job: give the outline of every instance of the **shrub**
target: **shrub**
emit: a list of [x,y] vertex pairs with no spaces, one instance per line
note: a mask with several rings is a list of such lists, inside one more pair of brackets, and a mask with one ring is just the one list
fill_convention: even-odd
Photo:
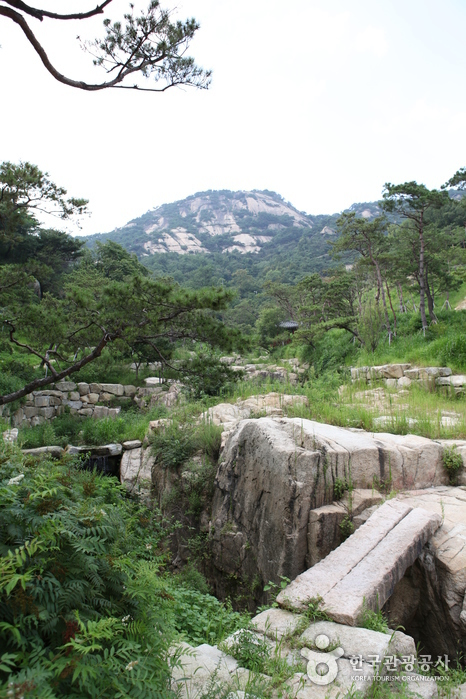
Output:
[[248,615],[233,611],[230,603],[223,604],[214,597],[197,590],[181,587],[173,591],[175,603],[175,626],[178,632],[182,634],[192,643],[196,645],[208,643],[214,646],[236,630],[249,623],[250,619]]
[[235,371],[212,355],[202,354],[186,360],[181,360],[177,368],[185,385],[185,391],[191,399],[198,400],[208,396],[217,396],[227,393],[239,379],[243,378],[243,372]]
[[345,492],[347,492],[349,487],[347,481],[337,477],[334,482],[333,487],[333,496],[335,500],[340,500],[343,496]]
[[159,569],[163,562],[160,547],[163,535],[157,515],[125,499],[122,487],[113,479],[83,470],[75,462],[27,459],[13,446],[0,445],[0,468],[0,655],[4,656],[0,674],[0,694],[8,689],[19,696],[47,699],[64,696],[112,698],[119,696],[168,696],[169,668],[167,658],[168,646],[173,635],[171,621],[173,602]]
[[453,445],[452,447],[445,447],[443,454],[443,464],[449,475],[450,483],[455,484],[457,480],[458,473],[463,467],[463,460],[461,454],[457,450],[457,446]]

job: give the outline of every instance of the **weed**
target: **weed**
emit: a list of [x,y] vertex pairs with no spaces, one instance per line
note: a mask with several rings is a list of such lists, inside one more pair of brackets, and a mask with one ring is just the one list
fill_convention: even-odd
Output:
[[351,515],[347,514],[339,524],[340,534],[341,541],[344,541],[355,532],[355,526],[352,520]]
[[314,623],[318,621],[331,621],[331,619],[325,611],[321,609],[321,606],[323,601],[321,597],[316,597],[309,601],[307,610],[304,613],[305,618],[311,623]]
[[348,491],[348,485],[347,481],[337,477],[334,482],[333,487],[333,494],[334,500],[340,500],[343,496],[346,491]]
[[457,482],[458,477],[458,473],[463,467],[463,460],[461,454],[457,450],[457,445],[453,445],[452,447],[445,447],[443,454],[443,464],[449,475],[450,483],[454,486]]
[[[285,576],[280,576],[280,584],[272,583],[274,582],[270,581],[263,588],[264,592],[271,592],[275,597],[290,584],[290,579]],[[275,599],[271,606],[275,608],[279,606]]]
[[388,633],[390,631],[387,620],[379,608],[377,602],[377,611],[374,611],[368,608],[364,598],[363,603],[363,610],[359,620],[358,625],[364,628],[384,633]]

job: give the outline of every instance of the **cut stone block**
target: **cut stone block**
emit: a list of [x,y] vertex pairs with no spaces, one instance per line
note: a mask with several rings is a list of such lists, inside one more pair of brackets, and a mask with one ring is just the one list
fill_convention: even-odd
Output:
[[35,407],[40,408],[42,408],[49,407],[50,403],[50,397],[48,396],[36,396],[35,399]]
[[69,395],[69,400],[72,401],[77,401],[81,400],[81,396],[79,391],[71,391]]
[[123,442],[122,446],[125,451],[139,448],[142,446],[142,442],[139,440],[131,440]]
[[119,384],[106,384],[102,383],[101,386],[101,390],[104,392],[112,394],[115,396],[123,396],[124,394],[124,389],[123,385]]
[[100,383],[91,383],[89,386],[90,393],[94,393],[99,394],[102,392],[102,387]]
[[124,388],[124,395],[126,396],[133,397],[137,392],[137,388],[133,385],[125,385]]
[[69,406],[70,410],[72,410],[79,411],[83,406],[83,405],[82,401],[78,400],[74,401],[68,400],[63,401],[63,402],[65,406]]
[[54,458],[61,458],[63,455],[65,450],[59,446],[46,446],[37,448],[22,450],[22,454],[37,455],[35,456],[48,455]]
[[77,387],[77,383],[64,381],[56,384],[55,385],[56,390],[63,392],[75,391]]
[[163,379],[162,379],[158,377],[149,377],[144,380],[145,385],[148,386],[154,386],[163,383]]
[[293,635],[303,624],[304,617],[279,608],[272,608],[262,612],[252,619],[251,623],[255,630],[266,635],[273,640],[279,640],[284,636]]
[[378,655],[382,660],[385,655],[416,655],[416,648],[414,639],[398,631],[391,631],[387,633],[379,632],[363,628],[348,626],[333,622],[325,621],[320,621],[312,624],[301,634],[300,640],[308,646],[315,646],[315,639],[320,635],[326,635],[331,645],[338,644],[345,651],[342,657],[350,659],[352,656],[361,655],[364,661],[370,662],[371,656]]
[[413,508],[397,501],[388,501],[379,508],[370,519],[328,556],[311,568],[300,575],[278,595],[277,600],[280,606],[299,611],[305,611],[311,601],[320,597],[324,599],[327,594],[366,557]]
[[450,384],[455,388],[459,388],[465,385],[466,385],[466,375],[452,375],[450,379]]
[[95,405],[99,400],[99,393],[90,393],[86,395],[87,401],[87,402]]
[[452,375],[452,371],[451,368],[447,367],[439,367],[439,376],[442,377],[448,377]]
[[382,496],[376,490],[362,489],[354,489],[350,497],[347,491],[341,501],[312,510],[309,514],[308,533],[308,555],[306,561],[310,568],[324,558],[341,543],[341,534],[340,525],[350,511],[354,518],[367,509],[382,502]]
[[81,396],[86,395],[90,392],[89,384],[85,382],[79,382],[77,385],[78,390]]
[[45,407],[43,408],[39,408],[39,414],[45,418],[47,419],[51,419],[55,415],[55,411],[54,407]]
[[79,414],[85,417],[91,417],[93,413],[93,408],[83,408],[79,410]]
[[[391,595],[396,584],[403,576],[407,568],[413,564],[421,552],[424,545],[441,525],[441,517],[420,508],[416,508],[410,512],[343,578],[324,596],[323,607],[335,621],[353,626],[357,625],[359,619],[365,607],[374,611],[382,607]],[[355,533],[362,532],[371,519]]]
[[55,390],[45,390],[41,391],[34,391],[33,394],[29,394],[28,399],[29,400],[33,399],[34,397],[41,396],[52,396],[56,398],[60,399],[63,397],[63,393],[61,391]]
[[386,365],[379,368],[379,371],[383,377],[390,379],[397,379],[401,378],[406,370],[411,368],[411,364],[389,364],[391,365]]
[[94,409],[93,416],[95,418],[103,418],[108,417],[108,412],[109,410],[107,406],[98,406],[96,405]]
[[408,388],[411,386],[412,381],[409,377],[405,376],[403,376],[397,380],[397,384],[399,387]]
[[404,372],[404,376],[412,380],[417,380],[419,377],[419,369],[417,368],[413,368],[411,369],[406,369]]

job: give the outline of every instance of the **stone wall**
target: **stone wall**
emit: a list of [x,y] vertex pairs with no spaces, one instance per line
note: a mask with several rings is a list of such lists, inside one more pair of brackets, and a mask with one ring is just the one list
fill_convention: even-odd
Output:
[[438,388],[458,394],[463,394],[466,390],[466,375],[453,375],[451,368],[447,367],[415,367],[410,364],[390,364],[386,365],[378,366],[351,367],[351,377],[353,382],[360,381],[364,381],[368,383],[379,380],[384,380],[387,386],[408,388],[413,382],[426,386],[428,388]]
[[[179,395],[179,384],[172,383],[167,391],[167,385],[160,384],[158,379],[149,379],[150,383],[144,387],[129,385],[102,383],[92,383],[64,381],[53,384],[46,390],[32,392],[26,398],[26,402],[11,415],[11,422],[13,427],[30,426],[36,426],[63,414],[67,407],[72,415],[97,418],[114,418],[121,412],[121,406],[111,407],[116,402],[133,402],[140,407],[159,402],[171,407]],[[9,415],[8,406],[4,406],[3,415]]]

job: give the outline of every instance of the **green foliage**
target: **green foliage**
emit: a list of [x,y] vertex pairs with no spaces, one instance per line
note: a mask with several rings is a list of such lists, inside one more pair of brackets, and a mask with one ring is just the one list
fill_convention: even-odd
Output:
[[19,431],[19,440],[23,448],[33,448],[50,445],[65,446],[69,444],[80,445],[99,445],[137,439],[142,441],[147,431],[150,421],[164,417],[168,410],[163,406],[158,406],[145,413],[139,413],[134,410],[125,412],[124,416],[119,416],[115,418],[105,418],[97,420],[93,418],[84,418],[67,414],[62,415],[35,427],[21,427]]
[[333,496],[335,500],[340,500],[343,496],[345,492],[347,492],[349,487],[347,481],[338,477],[334,479],[333,488]]
[[156,461],[162,468],[175,470],[184,462],[188,460],[196,451],[196,446],[193,428],[186,425],[181,426],[178,422],[172,421],[170,424],[158,430],[150,437],[152,453]]
[[82,470],[70,460],[60,462],[26,459],[13,447],[3,444],[0,457],[0,554],[1,579],[0,588],[0,653],[8,652],[9,670],[2,673],[3,691],[12,682],[16,691],[35,698],[69,696],[100,697],[168,695],[169,670],[167,661],[172,605],[163,577],[159,573],[163,560],[161,547],[164,535],[158,515],[125,500],[122,488],[113,479]]
[[449,446],[444,447],[443,456],[443,464],[449,475],[450,481],[453,485],[457,482],[458,473],[463,467],[463,460],[461,455],[457,449],[457,445]]
[[353,534],[355,530],[355,526],[350,515],[346,515],[340,523],[339,525],[340,535],[341,540],[343,541]]
[[193,644],[198,645],[204,643],[215,645],[244,625],[248,625],[250,619],[247,614],[234,612],[229,601],[223,604],[214,597],[198,590],[180,587],[173,591],[174,603],[175,629]]
[[181,423],[173,419],[169,424],[156,431],[150,438],[152,451],[157,462],[162,468],[171,469],[176,469],[194,454],[200,451],[207,455],[212,462],[217,462],[220,449],[222,429],[208,421],[195,425],[187,423]]
[[187,360],[183,360],[178,364],[177,368],[185,387],[185,391],[189,398],[193,400],[199,400],[207,396],[218,396],[229,391],[234,384],[243,377],[244,373],[234,371],[227,365],[221,362],[214,356],[202,353]]
[[466,367],[466,334],[461,332],[446,340],[446,341],[439,353],[439,359],[442,365],[447,366],[457,366]]
[[305,612],[305,617],[312,623],[319,621],[329,621],[331,620],[327,613],[321,609],[322,604],[323,600],[320,596],[309,601],[307,608]]
[[363,628],[364,628],[383,633],[387,633],[390,631],[387,620],[381,610],[374,611],[368,608],[364,602],[362,614],[357,624]]
[[270,651],[266,640],[259,637],[253,632],[243,628],[234,636],[234,641],[227,646],[225,650],[235,657],[241,667],[244,667],[253,672],[262,673],[266,674],[266,670],[267,664],[270,658]]

